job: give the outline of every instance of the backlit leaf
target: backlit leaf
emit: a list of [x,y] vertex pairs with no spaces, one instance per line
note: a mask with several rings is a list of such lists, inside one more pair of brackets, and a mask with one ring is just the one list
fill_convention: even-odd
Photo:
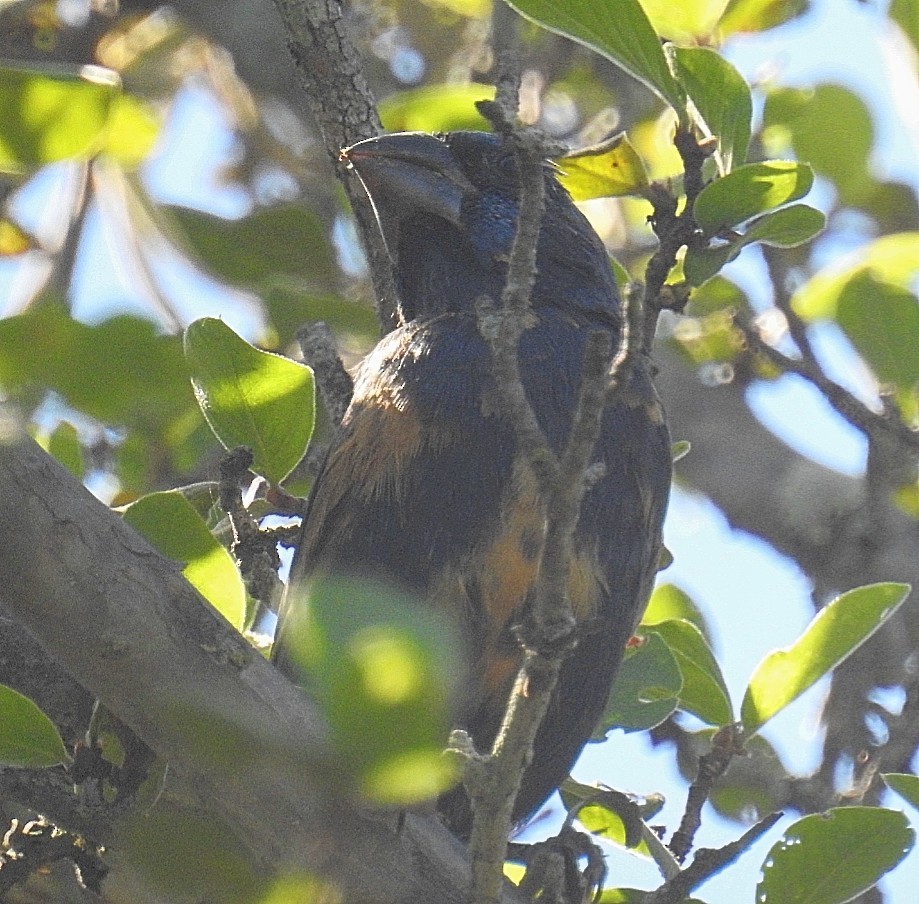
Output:
[[889,787],[914,807],[919,809],[919,776],[911,774],[889,773],[882,774],[882,778]]
[[44,768],[67,762],[69,758],[62,739],[55,725],[31,699],[4,685],[0,685],[0,763],[7,766],[31,768]]
[[748,735],[759,731],[765,723],[851,654],[895,612],[908,596],[910,588],[906,584],[880,583],[854,589],[836,598],[818,613],[798,639],[789,647],[775,651],[766,656],[755,669],[746,691],[741,710],[741,719]]
[[768,161],[743,166],[706,186],[697,197],[694,209],[696,221],[707,235],[715,235],[724,229],[737,226],[757,215],[799,199],[808,193],[813,183],[813,171],[805,164],[789,161]]
[[248,446],[254,453],[253,469],[277,484],[293,469],[305,453],[314,425],[314,383],[311,369],[290,359],[254,348],[238,336],[221,321],[213,318],[202,318],[189,325],[185,334],[185,355],[196,396],[210,426],[225,447]]
[[640,158],[623,133],[600,145],[579,150],[556,160],[561,170],[559,180],[576,202],[602,197],[617,197],[627,195],[639,195],[648,185],[648,177]]
[[711,133],[717,137],[722,174],[730,172],[735,166],[744,164],[751,133],[752,101],[749,86],[737,70],[718,53],[708,48],[691,47],[674,49],[680,80]]
[[214,537],[203,520],[183,494],[177,490],[147,494],[125,509],[124,520],[140,533],[164,554],[182,564],[184,577],[239,631],[243,626],[246,606],[245,590],[239,570],[229,553]]
[[710,725],[723,726],[732,722],[734,718],[730,696],[719,666],[701,631],[692,622],[681,619],[672,619],[645,626],[644,633],[655,633],[663,639],[674,655],[679,666],[683,681],[679,696],[681,709],[691,713]]
[[521,13],[549,30],[566,36],[587,46],[610,59],[655,92],[675,109],[682,119],[685,115],[685,106],[682,93],[668,66],[660,41],[638,0],[608,0],[599,4],[588,0],[508,0],[509,4]]

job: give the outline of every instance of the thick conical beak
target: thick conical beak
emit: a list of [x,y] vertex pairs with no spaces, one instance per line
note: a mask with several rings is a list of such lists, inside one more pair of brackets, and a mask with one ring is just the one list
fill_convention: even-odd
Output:
[[459,225],[463,198],[476,190],[459,167],[446,143],[433,135],[419,132],[407,132],[384,135],[361,141],[343,150],[340,155],[359,175],[375,207],[385,234],[389,222],[400,219],[414,212],[425,212]]

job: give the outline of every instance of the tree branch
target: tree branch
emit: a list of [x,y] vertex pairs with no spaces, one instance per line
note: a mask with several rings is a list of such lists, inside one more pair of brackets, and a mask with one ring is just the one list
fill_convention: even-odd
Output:
[[348,899],[400,902],[463,902],[470,879],[462,848],[437,821],[409,815],[404,832],[395,834],[391,820],[364,813],[336,792],[337,773],[325,747],[322,721],[312,704],[268,663],[183,580],[178,565],[159,554],[27,437],[7,411],[0,421],[0,601],[74,677],[178,773],[186,787],[198,792],[198,815],[232,827],[266,871],[310,868],[341,884]]

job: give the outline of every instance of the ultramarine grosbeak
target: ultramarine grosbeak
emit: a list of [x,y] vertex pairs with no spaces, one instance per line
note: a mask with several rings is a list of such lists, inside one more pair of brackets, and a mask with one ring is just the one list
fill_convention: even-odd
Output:
[[[476,305],[484,297],[500,302],[516,225],[519,191],[515,156],[505,140],[487,133],[459,132],[440,136],[404,132],[362,141],[342,153],[364,182],[394,264],[402,324],[382,339],[359,368],[351,402],[314,486],[290,576],[295,588],[317,572],[382,580],[412,592],[453,619],[467,643],[464,653],[469,676],[459,717],[480,749],[491,748],[523,655],[513,630],[525,615],[538,569],[544,529],[535,479],[516,454],[516,440],[493,381],[490,351],[477,326]],[[645,606],[655,574],[671,474],[670,439],[651,380],[649,361],[642,360],[605,412],[594,456],[602,476],[587,488],[578,522],[567,590],[574,613],[582,628],[576,649],[564,663],[516,803],[516,820],[532,815],[567,775],[602,713],[626,644]],[[615,349],[621,327],[620,298],[604,245],[546,165],[546,205],[537,247],[537,275],[532,294],[532,319],[519,340],[519,365],[523,387],[550,448],[561,454],[573,420],[587,336],[596,331],[609,333]],[[472,813],[461,788],[442,796],[438,806],[457,835],[468,835]],[[274,661],[296,681],[298,671],[284,637],[288,610],[302,596],[291,592],[282,608]]]

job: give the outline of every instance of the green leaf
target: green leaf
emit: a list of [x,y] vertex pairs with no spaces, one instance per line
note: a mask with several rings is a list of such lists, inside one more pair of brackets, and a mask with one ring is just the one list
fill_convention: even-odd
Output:
[[229,220],[189,208],[169,207],[163,209],[178,231],[177,241],[218,278],[230,284],[261,291],[264,287],[289,281],[323,291],[333,291],[338,281],[338,267],[325,225],[313,212],[298,204],[284,204],[261,209],[241,219]]
[[628,195],[639,195],[650,184],[643,163],[623,132],[613,138],[599,145],[579,150],[555,160],[560,169],[559,180],[576,202],[603,197],[618,197]]
[[775,247],[788,248],[795,247],[812,239],[825,228],[826,218],[822,212],[807,205],[795,204],[766,214],[751,221],[743,233],[733,235],[727,243],[701,249],[693,247],[688,250],[684,262],[684,276],[690,285],[698,286],[715,275],[724,266],[738,256],[744,247],[757,242]]
[[[605,888],[596,900],[596,904],[642,904],[649,898],[652,893],[648,891],[629,888]],[[700,899],[693,897],[687,897],[683,899],[683,904],[705,904]]]
[[0,382],[7,390],[39,387],[56,391],[71,405],[109,425],[152,425],[159,439],[164,431],[158,428],[165,421],[194,410],[193,398],[185,378],[179,337],[159,335],[153,323],[136,317],[121,315],[91,326],[73,320],[61,306],[44,303],[21,315],[0,319]]
[[839,324],[882,383],[892,384],[901,389],[911,390],[919,379],[919,299],[909,290],[875,280],[869,272],[861,272],[847,283],[838,296],[836,316]]
[[658,634],[650,633],[636,645],[630,646],[618,673],[606,708],[592,739],[603,740],[610,729],[620,728],[626,731],[643,731],[660,724],[676,710],[683,681],[680,668],[673,652]]
[[691,450],[691,443],[687,440],[679,440],[671,444],[671,455],[672,463],[675,463],[688,456]]
[[673,654],[679,666],[683,681],[679,696],[681,709],[696,716],[708,724],[716,726],[728,725],[735,719],[729,693],[719,666],[701,631],[692,622],[681,619],[672,619],[643,627],[644,634],[655,633],[663,639]]
[[724,229],[734,227],[759,214],[799,199],[808,193],[813,183],[813,171],[805,164],[788,161],[768,161],[739,167],[724,177],[709,184],[700,193],[695,201],[694,213],[697,223],[707,235],[716,235]]
[[739,32],[758,32],[778,26],[804,12],[808,7],[808,0],[730,0],[719,23],[719,31],[724,35]]
[[183,576],[238,630],[242,630],[244,622],[246,605],[245,589],[238,568],[227,550],[217,542],[189,501],[178,491],[166,491],[148,494],[124,509],[124,520],[140,533],[165,555],[183,564]]
[[202,318],[191,324],[185,332],[185,355],[195,392],[202,410],[213,432],[228,450],[244,444],[253,450],[254,458],[253,469],[275,483],[282,481],[302,458],[311,437],[314,424],[314,383],[311,369],[288,358],[259,350],[245,342],[221,321],[213,318]]
[[31,699],[4,685],[0,686],[0,761],[3,765],[26,768],[43,768],[65,763],[70,760],[63,741],[55,725]]
[[760,730],[766,722],[844,660],[874,633],[899,607],[909,595],[910,585],[894,583],[878,583],[854,589],[834,599],[816,615],[800,637],[789,647],[775,651],[765,657],[755,669],[746,691],[741,710],[741,718],[747,734],[751,735]]
[[892,0],[889,10],[889,17],[900,27],[915,49],[919,50],[919,3],[915,0]]
[[153,110],[148,104],[136,97],[122,93],[114,98],[103,139],[101,150],[116,161],[124,168],[133,169],[142,163],[150,153],[158,136],[160,128],[159,122]]
[[70,423],[62,422],[57,426],[48,439],[47,450],[53,457],[67,468],[76,477],[82,481],[86,468],[82,447],[77,429]]
[[751,133],[752,101],[749,86],[737,70],[719,54],[710,48],[675,48],[675,53],[680,81],[713,136],[717,136],[721,164],[720,171],[724,175],[745,161]]
[[901,232],[882,237],[823,269],[796,291],[792,299],[793,308],[801,316],[809,320],[832,318],[836,316],[838,302],[848,283],[867,272],[875,282],[909,290],[919,271],[919,232]]
[[455,761],[442,755],[450,725],[450,700],[462,673],[455,653],[460,646],[449,623],[416,600],[376,583],[326,578],[301,589],[304,596],[292,607],[284,628],[284,647],[303,670],[303,681],[326,718],[341,769],[352,776],[360,794],[381,805],[409,805],[435,797],[455,781]]
[[656,32],[669,41],[691,43],[698,38],[705,38],[711,36],[725,5],[726,0],[682,0],[678,2],[671,0],[641,0],[641,4]]
[[[773,153],[784,154],[792,149],[799,160],[806,160],[817,173],[831,179],[845,204],[857,204],[866,198],[875,183],[869,172],[868,163],[874,136],[870,114],[865,104],[856,94],[838,85],[825,84],[809,89],[784,88],[773,91],[767,97],[764,112],[764,143]],[[839,139],[839,123],[845,123],[845,141]]]
[[587,0],[508,0],[509,4],[523,15],[549,30],[566,36],[607,57],[656,93],[675,110],[681,119],[685,119],[685,102],[680,88],[670,71],[659,39],[640,4],[635,0],[614,0],[598,3]]
[[30,250],[34,250],[38,247],[35,239],[20,226],[11,220],[0,216],[0,258],[20,255]]
[[489,130],[489,124],[474,105],[480,100],[492,100],[495,95],[495,87],[481,84],[437,84],[398,92],[387,97],[378,105],[382,124],[387,131],[411,131],[444,132],[459,130]]
[[706,630],[704,617],[698,607],[687,593],[680,588],[673,584],[661,584],[654,589],[641,621],[642,626],[649,627],[661,622],[672,619],[681,619],[691,622],[706,636]]
[[901,797],[914,807],[919,809],[919,776],[910,774],[894,773],[888,773],[881,776],[887,785]]
[[875,885],[882,876],[898,864],[913,846],[915,834],[902,813],[876,807],[842,807],[804,817],[788,828],[783,838],[772,847],[763,865],[762,878],[757,887],[755,900],[763,904],[844,904]]
[[254,862],[248,849],[236,836],[235,828],[192,813],[161,807],[131,818],[117,830],[117,849],[121,850],[144,881],[170,900],[186,902],[211,900],[231,904],[248,904],[259,899],[264,880],[259,866]]
[[120,89],[120,79],[115,72],[96,66],[86,66],[68,70],[45,70],[0,66],[0,109],[5,111],[0,123],[0,171],[18,171],[69,158],[87,156],[99,151],[113,101]]

